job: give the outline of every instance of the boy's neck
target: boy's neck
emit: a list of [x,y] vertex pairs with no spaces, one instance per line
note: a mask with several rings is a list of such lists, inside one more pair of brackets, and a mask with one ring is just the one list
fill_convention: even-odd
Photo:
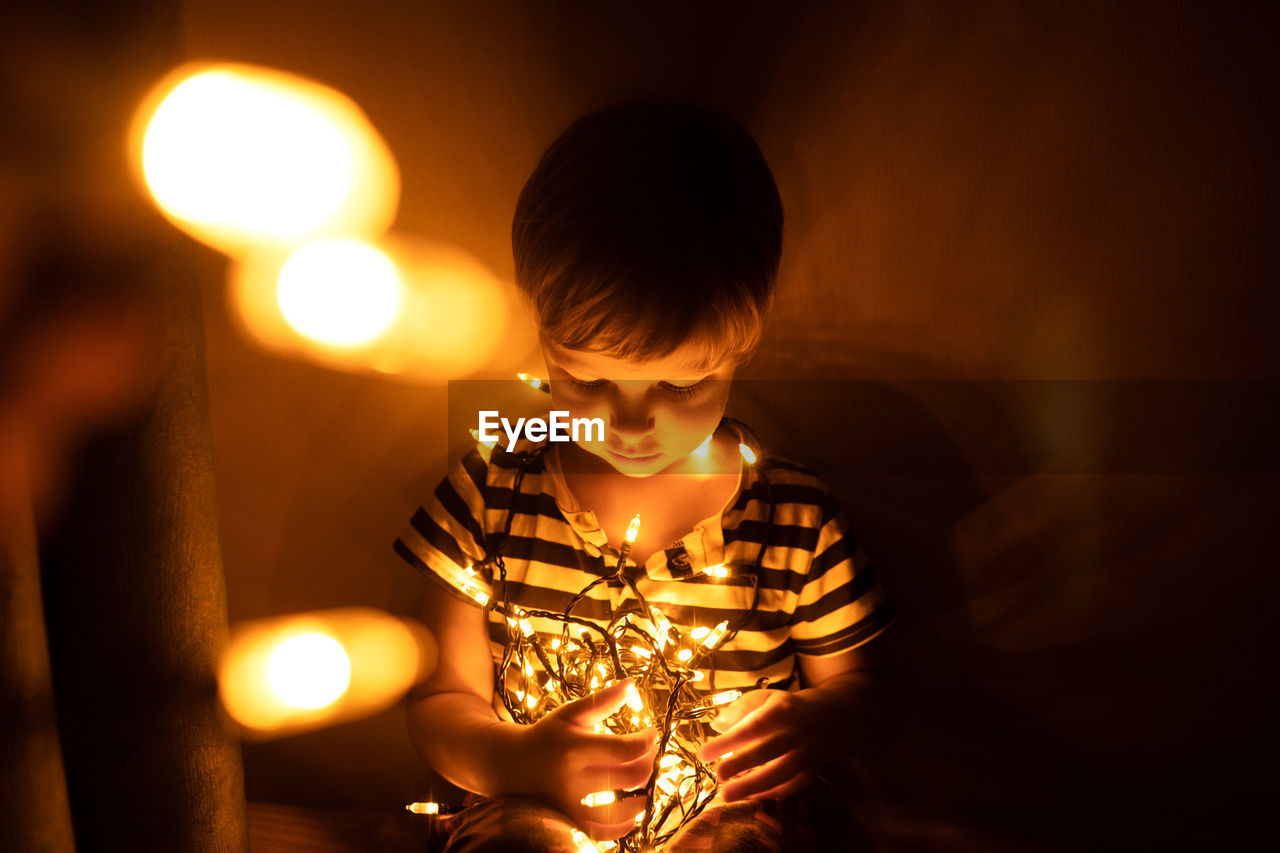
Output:
[[642,518],[639,536],[631,553],[633,562],[643,565],[651,555],[686,535],[697,523],[723,510],[739,489],[742,463],[737,446],[737,438],[730,429],[720,429],[709,446],[707,461],[693,460],[687,465],[674,464],[661,472],[645,478],[633,478],[619,473],[606,462],[571,443],[554,445],[567,483],[578,506],[593,513],[615,548],[632,515],[638,512]]

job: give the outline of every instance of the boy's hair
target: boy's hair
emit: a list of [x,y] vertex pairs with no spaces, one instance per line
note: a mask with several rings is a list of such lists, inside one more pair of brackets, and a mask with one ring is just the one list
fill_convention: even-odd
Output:
[[778,191],[762,154],[750,135],[731,119],[700,106],[651,100],[604,109],[577,120],[549,147],[522,190],[516,208],[512,234],[517,285],[532,303],[541,334],[563,347],[643,361],[663,357],[687,342],[697,345],[704,368],[728,357],[738,364],[747,359],[759,341],[772,300],[781,253],[783,214]]

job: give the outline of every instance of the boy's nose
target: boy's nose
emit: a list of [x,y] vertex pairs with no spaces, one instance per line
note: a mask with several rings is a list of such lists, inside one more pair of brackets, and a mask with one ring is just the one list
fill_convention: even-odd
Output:
[[614,406],[610,413],[610,429],[622,440],[628,442],[635,442],[652,432],[656,423],[651,410],[643,406]]

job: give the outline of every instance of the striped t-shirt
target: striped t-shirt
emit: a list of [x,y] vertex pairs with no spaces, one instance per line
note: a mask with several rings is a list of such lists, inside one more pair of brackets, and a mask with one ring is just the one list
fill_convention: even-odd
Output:
[[[871,640],[890,623],[894,611],[832,494],[813,473],[794,463],[762,453],[754,464],[741,463],[739,489],[720,515],[704,519],[676,543],[651,555],[644,565],[627,568],[639,592],[685,636],[698,626],[713,627],[726,620],[736,631],[700,663],[703,676],[696,686],[706,691],[752,687],[762,675],[776,688],[798,687],[797,653],[819,657],[838,655]],[[492,565],[485,560],[500,545],[506,577],[505,599],[523,609],[564,613],[574,597],[593,581],[614,574],[618,554],[589,511],[582,509],[567,486],[555,445],[523,443],[512,454],[495,447],[488,461],[474,449],[438,485],[426,506],[418,509],[394,546],[398,554],[430,578],[443,581],[455,595],[480,607],[473,594],[494,595]],[[602,625],[638,604],[621,580],[598,583],[571,611]],[[509,635],[505,616],[489,610],[489,638],[495,662],[500,661]],[[559,636],[562,624],[553,619],[532,617],[533,628],[545,637]],[[727,577],[707,575],[703,568],[725,565]],[[722,424],[749,440],[736,423],[727,419]],[[503,536],[511,512],[509,536]]]

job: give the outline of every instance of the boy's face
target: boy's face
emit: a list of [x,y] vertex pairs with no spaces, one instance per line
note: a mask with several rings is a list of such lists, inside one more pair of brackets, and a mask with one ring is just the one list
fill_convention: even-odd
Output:
[[605,424],[604,441],[578,441],[579,446],[626,476],[641,478],[660,473],[685,460],[713,433],[725,410],[735,365],[726,360],[709,369],[698,369],[693,349],[687,345],[658,360],[636,362],[602,354],[566,349],[544,339],[541,344],[549,373],[551,392],[556,410],[567,410],[573,418],[601,418]]

